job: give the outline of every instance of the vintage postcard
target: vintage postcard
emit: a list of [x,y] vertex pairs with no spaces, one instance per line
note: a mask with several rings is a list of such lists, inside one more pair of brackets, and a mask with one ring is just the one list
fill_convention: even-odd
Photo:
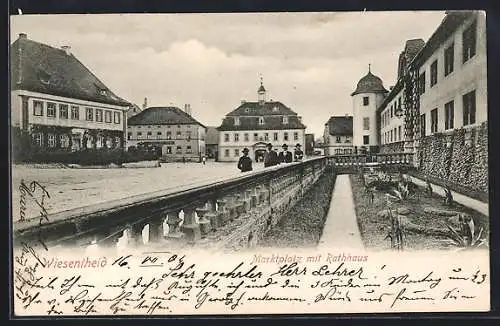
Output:
[[490,287],[486,13],[482,11],[432,11],[364,12],[283,13],[15,15],[10,17],[11,240],[13,253],[11,286],[13,317],[192,315],[435,312],[481,312],[490,310]]

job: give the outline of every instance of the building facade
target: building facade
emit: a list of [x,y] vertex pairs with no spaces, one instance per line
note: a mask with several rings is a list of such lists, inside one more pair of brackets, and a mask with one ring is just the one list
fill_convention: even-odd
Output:
[[334,155],[353,154],[353,116],[332,116],[325,125],[324,134],[324,144],[323,142],[324,155]]
[[59,49],[29,39],[23,32],[11,46],[11,126],[16,136],[31,136],[33,146],[43,151],[53,151],[57,150],[76,151],[88,148],[123,148],[125,144],[126,114],[131,104],[117,96],[72,54],[69,45]]
[[382,81],[379,77],[372,74],[370,68],[366,76],[360,79],[355,90],[351,95],[353,103],[353,144],[355,153],[374,152],[378,152],[380,143],[377,109],[383,102],[388,92],[383,85]]
[[298,142],[305,149],[305,131],[306,127],[302,122],[300,116],[282,103],[277,101],[266,101],[266,88],[261,84],[258,90],[258,102],[243,102],[234,110],[227,114],[218,128],[219,132],[218,161],[237,161],[242,154],[242,149],[249,148],[249,155],[255,163],[263,161],[264,155],[266,148],[266,144],[271,143],[276,151],[280,150],[283,144],[287,144],[291,151]]
[[127,137],[127,148],[147,148],[148,150],[160,152],[163,160],[167,162],[182,161],[194,161],[199,162],[202,156],[206,155],[206,147],[205,143],[206,135],[206,127],[200,123],[187,113],[176,107],[150,107],[142,111],[128,120]]

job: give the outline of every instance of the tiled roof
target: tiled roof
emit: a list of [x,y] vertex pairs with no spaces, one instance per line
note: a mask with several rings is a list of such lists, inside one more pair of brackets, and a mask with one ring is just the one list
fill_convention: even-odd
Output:
[[333,136],[337,136],[344,135],[352,136],[353,134],[353,117],[351,116],[332,116],[328,121],[326,124],[329,128],[329,134]]
[[131,117],[136,115],[142,111],[142,110],[138,105],[134,104],[127,110],[127,118],[131,118]]
[[[227,114],[218,130],[270,130],[293,129],[305,129],[306,127],[301,121],[300,117],[292,110],[279,101],[273,101],[271,102],[265,102],[262,104],[258,102],[244,102],[237,108],[228,114]],[[288,116],[288,124],[283,124],[283,116]],[[259,119],[262,116],[264,120],[264,124],[259,124]],[[235,117],[238,117],[239,121],[239,125],[235,125]]]
[[144,110],[138,114],[128,119],[128,125],[165,125],[188,124],[198,124],[204,127],[204,126],[187,113],[176,107],[151,107]]
[[67,54],[65,50],[56,48],[28,39],[25,37],[19,37],[11,46],[11,70],[12,90],[20,89],[47,94],[116,105],[127,106],[132,104],[117,96],[72,54]]
[[406,56],[406,62],[410,64],[411,61],[415,56],[425,45],[425,41],[422,39],[412,39],[406,41],[404,52]]
[[369,71],[367,75],[360,79],[357,85],[356,90],[350,95],[352,96],[361,93],[387,93],[388,91],[384,88],[382,80],[377,76],[374,75]]
[[218,132],[217,127],[209,126],[208,125],[206,132],[206,136],[205,141],[206,145],[211,145],[218,144]]
[[270,102],[266,102],[262,104],[258,102],[244,102],[237,108],[228,114],[226,116],[255,116],[278,115],[298,115],[296,113],[282,103],[277,101]]

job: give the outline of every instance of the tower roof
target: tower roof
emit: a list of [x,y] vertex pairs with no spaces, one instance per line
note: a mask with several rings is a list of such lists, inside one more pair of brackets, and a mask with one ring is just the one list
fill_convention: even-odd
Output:
[[353,96],[360,93],[386,93],[389,91],[384,88],[382,80],[377,76],[373,75],[370,70],[369,70],[367,74],[362,78],[361,78],[357,84],[356,90],[350,95]]
[[258,92],[266,92],[266,90],[262,84],[261,84],[258,90]]

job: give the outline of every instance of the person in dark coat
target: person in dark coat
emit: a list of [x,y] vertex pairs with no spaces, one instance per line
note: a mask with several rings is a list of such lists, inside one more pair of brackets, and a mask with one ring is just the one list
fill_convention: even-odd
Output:
[[283,151],[279,153],[278,160],[281,163],[291,163],[293,160],[293,156],[291,152],[289,151],[288,150],[288,146],[285,144],[284,143],[282,147]]
[[252,171],[252,160],[248,155],[249,152],[248,148],[244,148],[243,151],[243,156],[240,157],[237,167],[243,172]]
[[303,151],[299,148],[302,146],[298,143],[297,142],[294,152],[294,158],[296,162],[298,162],[302,161],[303,157]]
[[264,167],[268,167],[277,165],[278,163],[279,165],[278,157],[277,153],[272,149],[272,145],[273,144],[269,143],[267,145],[267,152],[265,153],[264,162]]

